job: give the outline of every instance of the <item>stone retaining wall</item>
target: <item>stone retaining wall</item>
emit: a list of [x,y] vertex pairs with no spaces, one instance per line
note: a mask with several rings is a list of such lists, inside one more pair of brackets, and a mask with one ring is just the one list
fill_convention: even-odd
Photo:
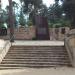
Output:
[[[65,28],[63,27],[59,28],[49,28],[50,40],[61,40],[59,41],[64,40],[65,35],[69,32],[70,28],[66,27]],[[35,33],[36,35],[35,31],[36,33],[35,27],[32,27],[28,28],[19,28],[19,30],[17,31],[15,31],[15,37],[20,38],[22,38],[23,35],[23,38],[27,39],[31,39],[30,40],[35,37]],[[63,31],[64,28],[64,33],[62,33]],[[25,36],[24,37],[24,35],[25,35]]]
[[19,28],[19,29],[14,31],[14,35],[15,39],[26,40],[32,40],[33,37],[35,37],[35,28],[33,27],[26,28],[23,27]]
[[[21,27],[19,28],[14,30],[14,38],[18,40],[32,40],[36,35],[36,30],[34,26],[26,28],[25,27]],[[70,29],[67,27],[63,28],[65,27],[60,27],[62,28],[49,28],[50,40],[60,40],[60,41],[64,40],[65,35],[69,32]],[[9,39],[10,37],[10,30],[8,28],[8,35],[6,36],[0,36],[0,40],[1,38],[4,39],[2,38],[6,39]],[[63,32],[63,33],[62,34],[62,32]]]

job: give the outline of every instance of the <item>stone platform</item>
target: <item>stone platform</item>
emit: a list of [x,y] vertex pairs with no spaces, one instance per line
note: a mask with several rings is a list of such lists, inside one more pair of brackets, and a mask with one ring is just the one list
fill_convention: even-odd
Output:
[[45,41],[47,40],[43,41],[31,41],[19,40],[15,40],[15,42],[11,44],[14,45],[18,45],[22,46],[20,45],[29,46],[64,46],[64,41]]

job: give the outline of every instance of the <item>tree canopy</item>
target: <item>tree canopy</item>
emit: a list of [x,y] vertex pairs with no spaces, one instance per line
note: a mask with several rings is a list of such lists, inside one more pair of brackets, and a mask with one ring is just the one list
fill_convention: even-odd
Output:
[[[43,4],[42,0],[20,0],[20,4],[18,4],[14,1],[12,2],[13,8],[14,14],[13,12],[15,19],[14,17],[15,21],[15,25],[16,23],[16,19],[17,19],[19,24],[21,24],[25,25],[25,24],[27,20],[25,21],[24,22],[26,15],[30,17],[27,19],[29,19],[28,23],[30,20],[30,24],[32,21],[34,26],[35,24],[34,25],[35,16],[36,14],[46,17],[49,23],[55,23],[53,24],[61,22],[60,23],[62,22],[64,24],[63,22],[67,23],[65,22],[66,20],[65,19],[66,17],[64,18],[63,14],[66,14],[67,17],[69,17],[69,19],[73,20],[72,19],[74,20],[74,14],[75,16],[74,11],[75,10],[74,8],[73,10],[74,6],[72,8],[71,4],[70,6],[68,2],[67,4],[67,0],[55,0],[55,3],[51,5],[49,6],[51,7],[47,7],[47,6]],[[7,9],[6,13],[8,13],[9,9],[9,6],[7,6],[7,8],[5,9]],[[59,1],[62,1],[63,3],[61,6],[59,3]],[[17,13],[16,13],[19,8],[19,12],[17,17]],[[22,22],[23,20],[23,24]]]
[[72,26],[70,27],[75,28],[75,0],[64,0],[63,6],[64,8],[64,12],[65,10],[66,15],[71,21],[72,23],[71,24]]
[[42,1],[43,0],[21,0],[23,1],[19,0],[23,3],[23,7],[25,14],[27,12],[31,12],[32,10],[36,10],[37,8],[37,10],[41,7]]

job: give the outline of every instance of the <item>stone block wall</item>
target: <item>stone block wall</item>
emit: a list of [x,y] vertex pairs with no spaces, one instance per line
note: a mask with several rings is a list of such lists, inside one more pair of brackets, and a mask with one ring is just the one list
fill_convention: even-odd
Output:
[[15,39],[20,40],[31,40],[34,36],[35,38],[35,27],[31,27],[27,28],[23,27],[20,27],[17,31],[15,28],[14,33],[14,35]]
[[[32,40],[36,35],[36,28],[33,26],[29,27],[19,27],[18,29],[14,29],[14,38],[17,40]],[[63,27],[59,28],[49,28],[50,40],[60,40],[60,41],[64,40],[65,35],[70,31],[70,28],[66,27],[65,28]],[[0,39],[9,39],[10,37],[10,30],[8,29],[7,33],[8,31],[8,35],[6,36],[0,36]]]

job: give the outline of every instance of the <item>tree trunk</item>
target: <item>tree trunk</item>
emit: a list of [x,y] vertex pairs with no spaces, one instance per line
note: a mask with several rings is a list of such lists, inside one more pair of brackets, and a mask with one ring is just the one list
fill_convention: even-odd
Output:
[[14,22],[13,11],[12,4],[12,0],[9,0],[9,19],[10,31],[10,41],[13,42],[14,42]]
[[0,1],[0,10],[1,8],[1,0]]

